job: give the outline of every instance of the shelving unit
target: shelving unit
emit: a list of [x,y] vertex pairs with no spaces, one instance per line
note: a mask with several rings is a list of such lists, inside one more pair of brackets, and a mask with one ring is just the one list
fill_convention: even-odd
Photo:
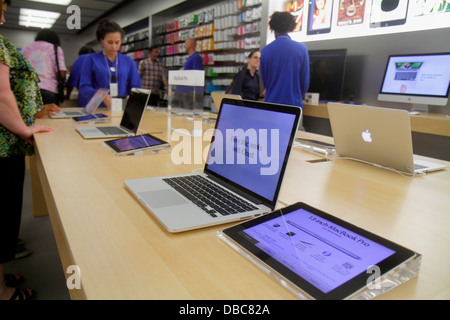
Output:
[[205,93],[209,93],[216,90],[224,90],[231,84],[233,76],[239,71],[246,62],[246,58],[251,50],[260,48],[260,35],[262,7],[262,0],[235,0],[231,1],[222,1],[211,5],[211,1],[205,3],[210,4],[193,11],[186,9],[163,23],[152,25],[152,44],[159,46],[160,50],[159,54],[164,65],[168,69],[180,69],[188,58],[184,46],[184,41],[189,38],[195,38],[197,42],[197,51],[202,56],[206,78]]
[[121,49],[121,53],[125,54],[129,56],[138,64],[140,60],[144,59],[149,57],[149,51],[148,49],[150,45],[149,32],[149,20],[150,19],[146,18],[139,21],[128,26],[123,28],[125,32],[125,38],[122,44]]

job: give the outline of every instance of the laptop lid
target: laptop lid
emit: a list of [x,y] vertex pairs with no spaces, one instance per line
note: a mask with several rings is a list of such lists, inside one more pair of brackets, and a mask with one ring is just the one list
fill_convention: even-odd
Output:
[[133,88],[129,96],[120,125],[120,127],[125,128],[132,132],[136,134],[138,130],[141,121],[146,107],[150,96],[150,90],[141,89]]
[[249,195],[256,200],[270,208],[275,208],[292,146],[302,113],[301,108],[253,101],[223,98],[215,128],[215,133],[211,143],[209,152],[204,171],[209,177],[227,186],[234,191],[245,196]]
[[105,97],[108,93],[110,89],[100,88],[99,88],[86,105],[84,109],[84,112],[89,115],[93,114],[102,102]]
[[213,101],[214,105],[211,109],[212,112],[218,113],[219,109],[220,109],[221,103],[223,98],[236,99],[240,100],[242,99],[240,95],[231,94],[227,94],[222,92],[211,92],[211,97]]
[[333,135],[335,142],[337,152],[340,156],[354,158],[397,170],[411,173],[414,171],[412,139],[411,134],[410,118],[408,112],[404,110],[366,106],[335,103],[328,103],[328,111]]

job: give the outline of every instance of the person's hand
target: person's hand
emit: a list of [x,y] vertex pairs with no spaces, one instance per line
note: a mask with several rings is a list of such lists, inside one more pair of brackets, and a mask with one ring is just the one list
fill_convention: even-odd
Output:
[[103,98],[103,103],[106,105],[107,109],[111,110],[112,104],[112,96],[110,95],[106,95],[104,99]]
[[31,125],[33,126],[28,126],[27,129],[28,129],[24,136],[20,136],[20,137],[31,145],[34,145],[34,140],[33,135],[37,133],[44,132],[52,132],[55,130],[51,128],[46,126],[41,126]]
[[50,115],[54,115],[61,112],[61,109],[55,104],[48,104],[44,105],[44,107],[45,108],[36,114],[36,118],[41,118]]

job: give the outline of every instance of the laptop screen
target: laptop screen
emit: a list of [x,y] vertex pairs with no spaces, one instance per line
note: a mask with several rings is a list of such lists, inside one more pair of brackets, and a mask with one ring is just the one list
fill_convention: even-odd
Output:
[[380,93],[396,94],[401,95],[416,95],[442,97],[447,97],[450,89],[450,53],[442,53],[438,54],[408,55],[393,55],[389,57]]
[[141,119],[148,101],[149,93],[139,92],[132,90],[129,97],[120,125],[121,126],[126,128],[130,130],[135,133],[136,133],[139,127]]
[[250,191],[252,195],[261,200],[267,205],[271,207],[275,206],[292,144],[297,128],[301,112],[301,108],[240,100],[223,99],[220,111],[216,125],[216,129],[206,166],[205,171],[246,192]]

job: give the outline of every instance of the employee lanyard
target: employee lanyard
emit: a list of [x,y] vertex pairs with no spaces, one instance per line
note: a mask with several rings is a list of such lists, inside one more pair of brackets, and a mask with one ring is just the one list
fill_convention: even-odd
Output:
[[[109,82],[111,85],[112,81],[113,80],[115,80],[114,83],[118,82],[118,71],[119,63],[118,64],[119,57],[117,53],[116,57],[116,66],[114,69],[113,65],[111,68],[108,62],[108,60],[104,53],[103,51],[103,53],[104,57],[108,72],[109,72]],[[116,79],[112,79],[112,77],[111,72],[115,72],[115,78]]]

